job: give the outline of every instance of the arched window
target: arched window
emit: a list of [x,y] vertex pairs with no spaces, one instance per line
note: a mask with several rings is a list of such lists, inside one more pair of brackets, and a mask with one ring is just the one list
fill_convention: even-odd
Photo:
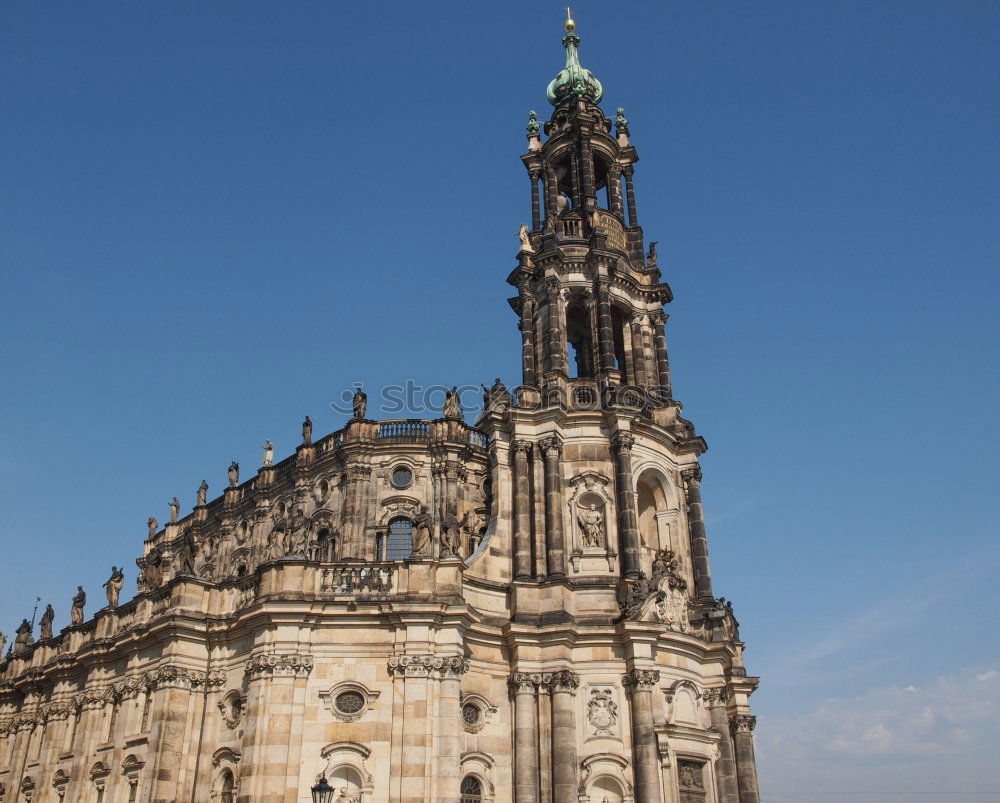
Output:
[[412,551],[412,523],[409,519],[400,517],[390,521],[386,541],[384,559],[389,561],[409,558]]
[[628,384],[634,380],[630,373],[627,358],[625,333],[626,319],[622,310],[617,306],[612,306],[612,325],[613,345],[617,366],[621,376],[622,384]]
[[235,780],[232,772],[228,769],[223,772],[220,788],[220,803],[235,803]]
[[594,354],[591,321],[589,312],[581,303],[573,302],[568,307],[566,312],[567,328],[567,338],[571,351],[568,359],[571,378],[590,378],[594,376]]
[[461,803],[481,803],[482,799],[482,785],[479,779],[470,775],[463,778],[460,788],[461,798]]
[[651,471],[646,471],[639,479],[637,483],[637,502],[638,524],[642,545],[654,550],[658,549],[669,548],[669,543],[665,543],[668,534],[660,532],[660,525],[656,514],[668,510],[668,500],[661,480],[657,474]]

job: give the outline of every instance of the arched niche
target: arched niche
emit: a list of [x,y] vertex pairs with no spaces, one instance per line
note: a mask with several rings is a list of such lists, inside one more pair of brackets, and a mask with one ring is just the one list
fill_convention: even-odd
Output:
[[629,761],[616,753],[596,753],[582,760],[578,793],[581,803],[602,803],[606,800],[610,803],[634,803],[633,788],[628,776]]
[[322,776],[326,777],[328,782],[335,790],[334,799],[347,803],[369,803],[373,800],[374,784],[373,778],[366,764],[371,752],[369,748],[352,742],[337,742],[328,745],[321,750],[320,755],[324,762],[323,769],[315,777],[314,784]]
[[675,726],[679,725],[700,728],[707,724],[703,702],[703,696],[699,688],[692,682],[688,680],[678,680],[664,691],[667,707],[667,722],[671,725]]
[[674,487],[664,470],[657,466],[636,466],[636,501],[637,519],[644,572],[650,573],[652,557],[659,550],[670,550],[687,557],[688,551],[680,537],[680,512]]
[[572,492],[568,501],[571,526],[570,562],[574,573],[614,573],[617,554],[615,549],[614,506],[610,479],[596,472],[584,472],[571,480]]

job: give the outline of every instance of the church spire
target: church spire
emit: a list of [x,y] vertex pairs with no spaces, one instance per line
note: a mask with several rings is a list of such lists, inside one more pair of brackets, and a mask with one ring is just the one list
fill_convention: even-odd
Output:
[[563,45],[566,51],[566,65],[549,84],[547,88],[547,96],[550,103],[555,106],[567,97],[574,96],[588,99],[595,103],[599,103],[603,95],[603,89],[599,80],[588,70],[579,63],[578,49],[581,40],[575,33],[576,24],[572,17],[572,8],[567,7],[567,19],[565,23],[566,35],[563,39]]

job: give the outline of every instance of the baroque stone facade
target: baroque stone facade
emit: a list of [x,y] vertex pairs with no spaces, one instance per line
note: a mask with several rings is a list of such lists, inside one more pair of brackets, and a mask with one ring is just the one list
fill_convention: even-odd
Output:
[[304,803],[323,774],[343,801],[487,801],[529,803],[596,801],[755,803],[758,799],[749,698],[758,680],[746,674],[733,606],[713,596],[697,459],[707,449],[672,394],[662,306],[673,298],[638,222],[633,167],[637,158],[622,109],[613,123],[599,108],[603,87],[578,61],[578,39],[569,20],[564,41],[568,63],[548,88],[553,114],[543,126],[532,111],[523,161],[530,179],[531,224],[522,226],[516,266],[509,277],[522,340],[522,384],[511,393],[497,380],[474,427],[463,422],[453,394],[440,420],[370,421],[363,393],[355,397],[354,416],[340,431],[314,440],[309,418],[295,454],[278,461],[268,441],[259,471],[243,483],[234,462],[223,495],[211,500],[202,482],[191,514],[182,517],[175,497],[166,526],[151,518],[139,566],[139,594],[120,605],[118,568],[106,588],[108,604],[86,619],[79,589],[72,626],[31,643],[30,624],[0,668],[0,802],[32,801]]

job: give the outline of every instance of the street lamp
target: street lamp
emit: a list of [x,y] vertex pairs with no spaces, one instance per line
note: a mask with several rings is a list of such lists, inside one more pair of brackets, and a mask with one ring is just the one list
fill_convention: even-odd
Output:
[[331,803],[335,789],[328,784],[324,773],[319,782],[311,788],[311,794],[313,803]]

